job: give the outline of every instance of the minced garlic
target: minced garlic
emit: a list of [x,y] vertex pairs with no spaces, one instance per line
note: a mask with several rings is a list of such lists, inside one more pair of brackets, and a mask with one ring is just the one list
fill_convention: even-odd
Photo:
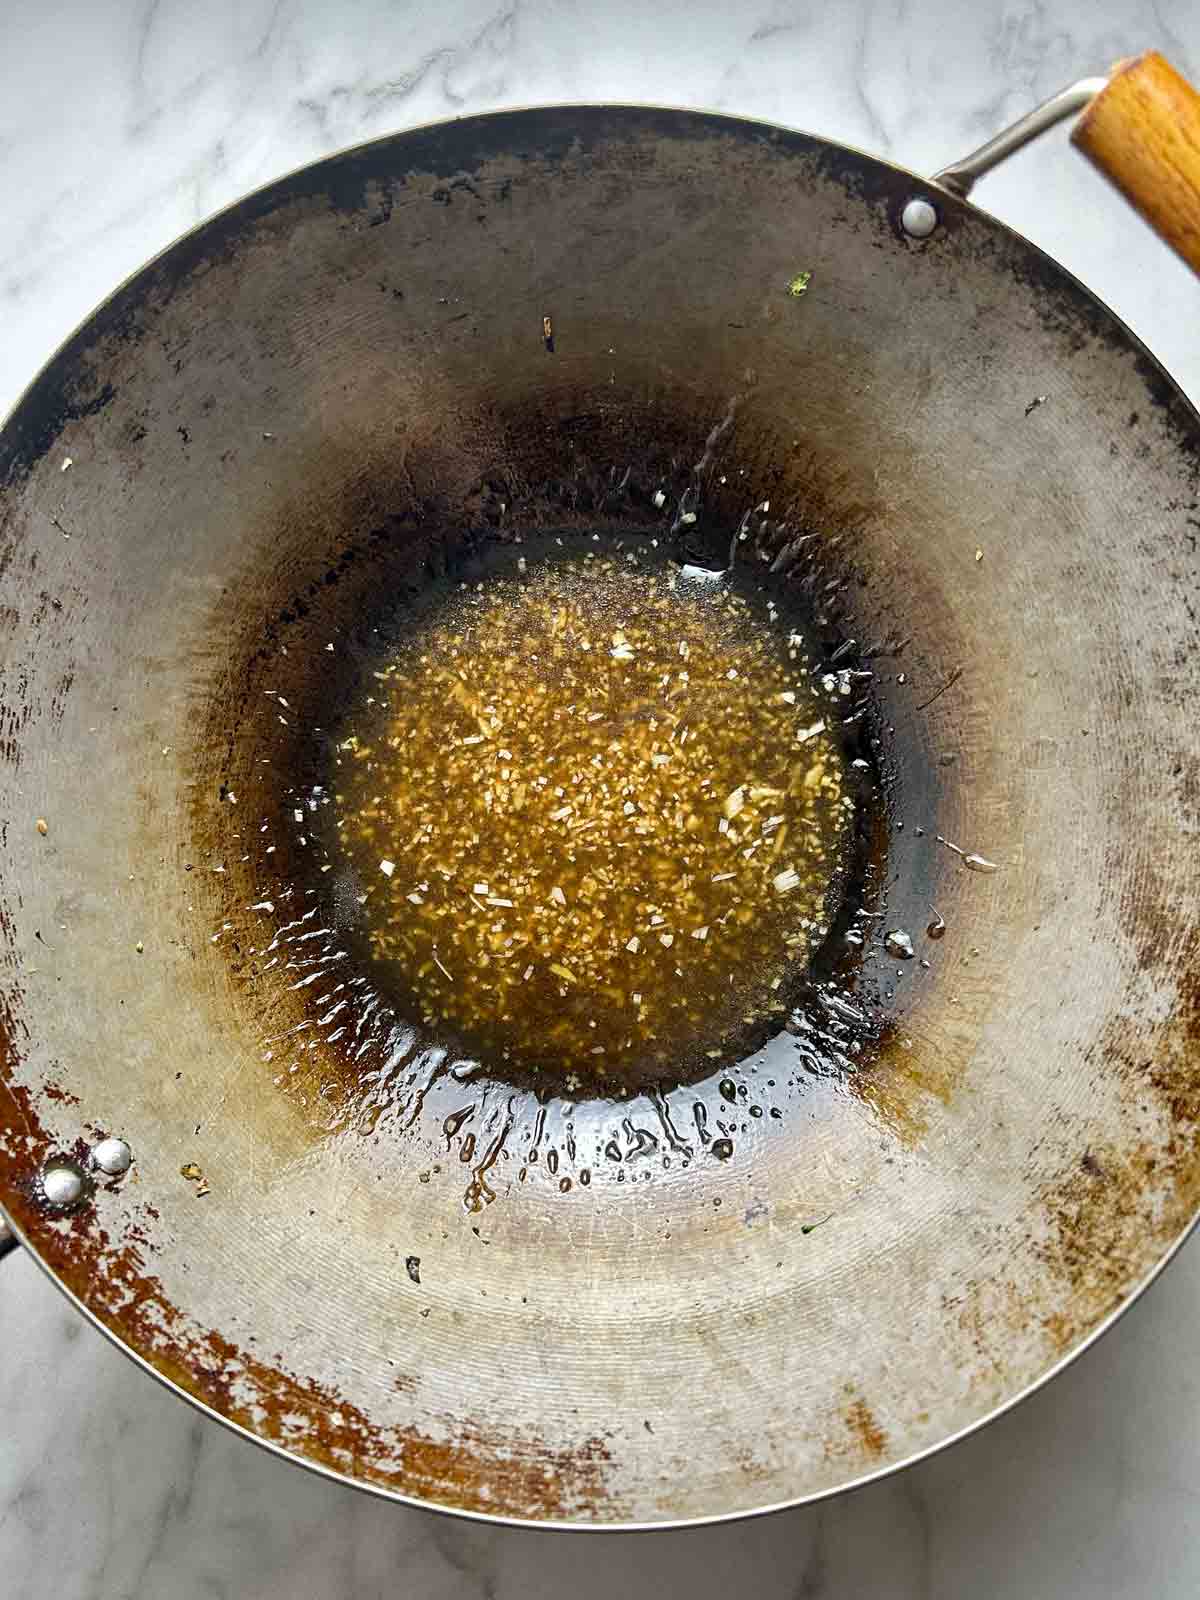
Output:
[[369,942],[411,994],[423,1022],[464,1030],[481,1050],[544,1073],[619,1076],[711,1056],[747,1019],[779,1013],[782,978],[802,965],[825,914],[826,893],[846,821],[840,756],[825,726],[795,634],[771,631],[774,618],[723,585],[701,589],[634,562],[598,558],[536,566],[461,596],[373,678],[374,695],[338,743],[339,835],[361,884]]

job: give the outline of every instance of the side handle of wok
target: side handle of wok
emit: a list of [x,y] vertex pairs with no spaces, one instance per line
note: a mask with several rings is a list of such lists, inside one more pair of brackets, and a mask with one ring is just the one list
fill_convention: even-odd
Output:
[[1059,121],[1081,112],[1071,135],[1072,141],[1191,268],[1200,275],[1200,94],[1156,51],[1117,64],[1108,77],[1084,79],[1066,88],[959,162],[935,174],[934,183],[966,199],[978,178]]

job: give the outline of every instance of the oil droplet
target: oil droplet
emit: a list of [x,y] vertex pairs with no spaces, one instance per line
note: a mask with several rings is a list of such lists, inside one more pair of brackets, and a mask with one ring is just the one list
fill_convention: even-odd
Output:
[[560,1180],[559,1187],[560,1192],[564,1193],[569,1192],[572,1186],[572,1180],[565,1176]]
[[585,1168],[580,1171],[579,1177],[579,1181],[582,1186],[589,1186],[591,1182],[591,1174],[590,1169]]
[[552,1147],[547,1156],[546,1161],[548,1169],[552,1175],[557,1174],[559,1165],[559,1159],[557,1150]]
[[450,1142],[459,1131],[465,1122],[473,1115],[476,1108],[473,1104],[449,1114],[443,1121],[443,1131],[447,1141],[447,1148],[449,1149]]
[[756,1105],[749,1107],[749,1113],[752,1118],[761,1118],[762,1114],[762,1108]]
[[474,1133],[469,1133],[462,1142],[459,1153],[459,1160],[465,1164],[471,1161],[475,1151],[476,1142]]
[[535,1124],[535,1128],[530,1149],[527,1155],[527,1159],[531,1164],[538,1162],[540,1143],[544,1133],[547,1113],[545,1105],[539,1108]]
[[719,1092],[726,1101],[733,1103],[736,1101],[736,1089],[731,1079],[727,1078],[723,1078],[719,1084]]
[[997,864],[975,853],[964,855],[963,860],[964,866],[973,871],[988,874],[992,873],[998,870]]
[[933,940],[940,940],[946,932],[946,923],[939,913],[934,908],[932,919],[929,923],[926,930],[928,937]]
[[[416,1122],[422,1111],[426,1097],[438,1081],[448,1073],[445,1057],[447,1052],[441,1047],[434,1047],[421,1053],[415,1062],[418,1067],[428,1064],[432,1067],[427,1081],[420,1086],[406,1108],[408,1112],[407,1118],[401,1125],[401,1131],[406,1131]],[[415,1081],[416,1073],[408,1081]]]
[[727,1138],[720,1138],[712,1142],[712,1154],[721,1160],[727,1160],[731,1158],[734,1152],[733,1140]]
[[885,936],[885,947],[888,953],[896,958],[905,960],[912,959],[915,953],[911,938],[906,931],[897,929],[887,932]]
[[649,1097],[663,1131],[672,1150],[682,1155],[688,1156],[692,1155],[692,1149],[681,1137],[672,1120],[668,1099],[658,1089],[650,1093]]
[[629,1157],[652,1154],[658,1147],[658,1140],[647,1130],[633,1124],[631,1120],[627,1118],[622,1121],[622,1126],[630,1143]]
[[464,1206],[468,1212],[477,1213],[496,1199],[496,1193],[488,1180],[487,1174],[504,1151],[507,1138],[513,1127],[513,1101],[510,1097],[504,1123],[477,1167],[473,1169],[472,1177],[464,1196]]
[[710,1137],[707,1127],[707,1111],[702,1102],[695,1102],[693,1108],[693,1114],[698,1136],[703,1144],[709,1143]]

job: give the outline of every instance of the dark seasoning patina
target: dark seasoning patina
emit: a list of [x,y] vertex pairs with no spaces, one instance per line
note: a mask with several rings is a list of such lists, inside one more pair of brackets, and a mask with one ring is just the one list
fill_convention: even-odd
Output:
[[[380,142],[272,185],[181,242],[125,288],[54,358],[0,437],[0,561],[7,597],[3,708],[3,1202],[44,1261],[114,1335],[185,1392],[265,1441],[385,1492],[508,1518],[612,1523],[707,1517],[820,1494],[930,1447],[1018,1394],[1113,1311],[1185,1228],[1196,1207],[1195,998],[1180,977],[1200,898],[1194,852],[1196,755],[1179,708],[1195,700],[1196,416],[1128,333],[1051,262],[949,199],[937,235],[917,246],[898,228],[908,175],[806,137],[689,113],[574,108],[476,119]],[[822,672],[852,675],[845,730],[861,787],[857,842],[828,944],[784,1031],[694,1085],[655,1085],[620,1105],[548,1102],[402,1030],[365,968],[343,980],[346,916],[318,870],[323,743],[392,635],[490,545],[594,530],[613,540],[676,537],[682,558],[721,567],[739,527],[738,562],[791,592],[817,634]],[[67,1217],[47,1214],[33,1181],[40,1164],[116,1128],[132,1137],[136,1164]]]

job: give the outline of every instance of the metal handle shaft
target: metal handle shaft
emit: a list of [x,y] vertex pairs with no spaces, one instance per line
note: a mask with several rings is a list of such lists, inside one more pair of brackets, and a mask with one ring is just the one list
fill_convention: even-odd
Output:
[[935,173],[932,182],[966,200],[979,178],[1050,128],[1083,110],[1109,84],[1108,76],[1083,78],[1055,94],[961,160]]

